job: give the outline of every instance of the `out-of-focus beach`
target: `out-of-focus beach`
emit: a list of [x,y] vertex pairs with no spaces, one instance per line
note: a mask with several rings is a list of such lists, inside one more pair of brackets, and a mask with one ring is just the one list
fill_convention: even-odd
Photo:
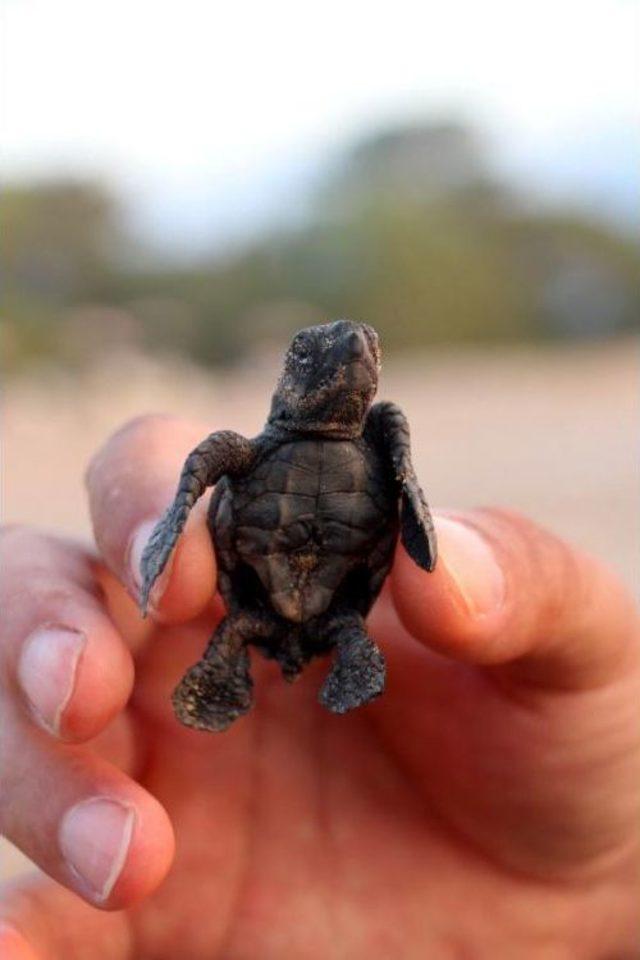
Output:
[[[500,504],[521,510],[606,560],[637,590],[639,513],[637,476],[638,388],[637,343],[631,338],[613,343],[529,348],[486,348],[452,352],[440,350],[417,358],[395,358],[386,364],[380,396],[396,400],[406,411],[412,426],[415,461],[428,498],[435,507]],[[163,411],[203,420],[203,431],[228,426],[252,436],[261,429],[277,369],[273,362],[248,363],[232,372],[208,373],[180,361],[153,362],[131,354],[106,358],[100,366],[73,374],[42,370],[9,382],[4,391],[4,460],[3,521],[33,524],[89,540],[90,528],[83,488],[83,471],[93,451],[123,421],[146,412]],[[0,845],[0,877],[10,876],[26,865],[24,859],[5,842]]]

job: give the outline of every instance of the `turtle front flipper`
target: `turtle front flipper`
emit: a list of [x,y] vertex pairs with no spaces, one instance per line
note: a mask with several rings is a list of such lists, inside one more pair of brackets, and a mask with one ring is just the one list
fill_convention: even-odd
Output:
[[141,564],[142,584],[140,592],[140,605],[143,615],[146,615],[150,593],[157,579],[164,569],[187,520],[193,506],[206,489],[226,474],[236,475],[250,469],[255,457],[257,446],[255,441],[251,441],[231,431],[220,431],[212,434],[190,453],[185,462],[173,502],[154,529],[142,555]]
[[141,569],[142,581],[139,600],[142,615],[146,616],[148,608],[150,593],[157,579],[165,568],[171,554],[186,522],[191,506],[185,506],[177,496],[173,504],[167,510],[161,519],[156,525],[144,549],[141,560]]
[[400,536],[403,544],[408,553],[417,565],[430,573],[434,568],[437,558],[437,541],[432,517],[426,500],[412,469],[408,476],[406,474],[402,484],[400,526]]
[[367,418],[366,431],[370,439],[391,464],[396,480],[400,487],[401,506],[400,513],[400,536],[404,547],[417,565],[430,572],[435,568],[437,557],[437,541],[432,517],[425,497],[420,486],[412,463],[409,427],[405,415],[398,406],[390,402],[381,402],[372,407]]

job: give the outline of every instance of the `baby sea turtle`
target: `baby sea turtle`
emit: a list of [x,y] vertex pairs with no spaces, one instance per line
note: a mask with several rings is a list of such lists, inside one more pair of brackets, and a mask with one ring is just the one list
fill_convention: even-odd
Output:
[[227,609],[202,658],[185,675],[172,697],[176,715],[187,727],[220,732],[252,707],[252,682],[248,649],[250,644],[277,661],[286,680],[293,681],[307,662],[335,648],[335,659],[318,696],[325,708],[340,714],[371,701],[384,691],[385,663],[382,653],[367,633],[364,620],[381,589],[392,563],[398,532],[409,555],[423,569],[432,571],[436,561],[436,541],[431,515],[412,466],[408,423],[402,411],[391,402],[371,404],[379,382],[380,352],[377,334],[369,325],[341,320],[300,330],[291,341],[264,431],[251,441],[231,431],[214,432],[192,451],[184,465],[175,499],[154,530],[143,554],[141,604],[145,612],[151,588],[164,568],[193,506],[208,486],[216,484],[207,516],[218,565],[218,586]]

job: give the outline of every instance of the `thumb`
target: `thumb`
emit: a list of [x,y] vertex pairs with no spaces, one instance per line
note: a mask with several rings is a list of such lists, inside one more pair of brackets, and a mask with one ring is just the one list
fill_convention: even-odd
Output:
[[416,567],[404,551],[399,550],[391,577],[393,599],[400,619],[415,638],[451,658],[486,666],[505,667],[517,680],[563,688],[588,687],[605,683],[638,663],[640,626],[633,602],[615,575],[605,565],[576,549],[548,531],[514,513],[502,510],[477,510],[466,513],[446,514],[436,519],[440,558],[435,573],[428,574]]

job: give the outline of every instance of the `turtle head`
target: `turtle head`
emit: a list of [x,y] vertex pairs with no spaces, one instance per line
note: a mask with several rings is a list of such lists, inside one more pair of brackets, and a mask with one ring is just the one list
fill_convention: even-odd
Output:
[[373,328],[365,324],[344,320],[305,328],[295,335],[287,351],[283,370],[273,397],[269,422],[295,432],[314,433],[349,437],[359,435],[377,388],[380,365],[380,348],[377,334]]

